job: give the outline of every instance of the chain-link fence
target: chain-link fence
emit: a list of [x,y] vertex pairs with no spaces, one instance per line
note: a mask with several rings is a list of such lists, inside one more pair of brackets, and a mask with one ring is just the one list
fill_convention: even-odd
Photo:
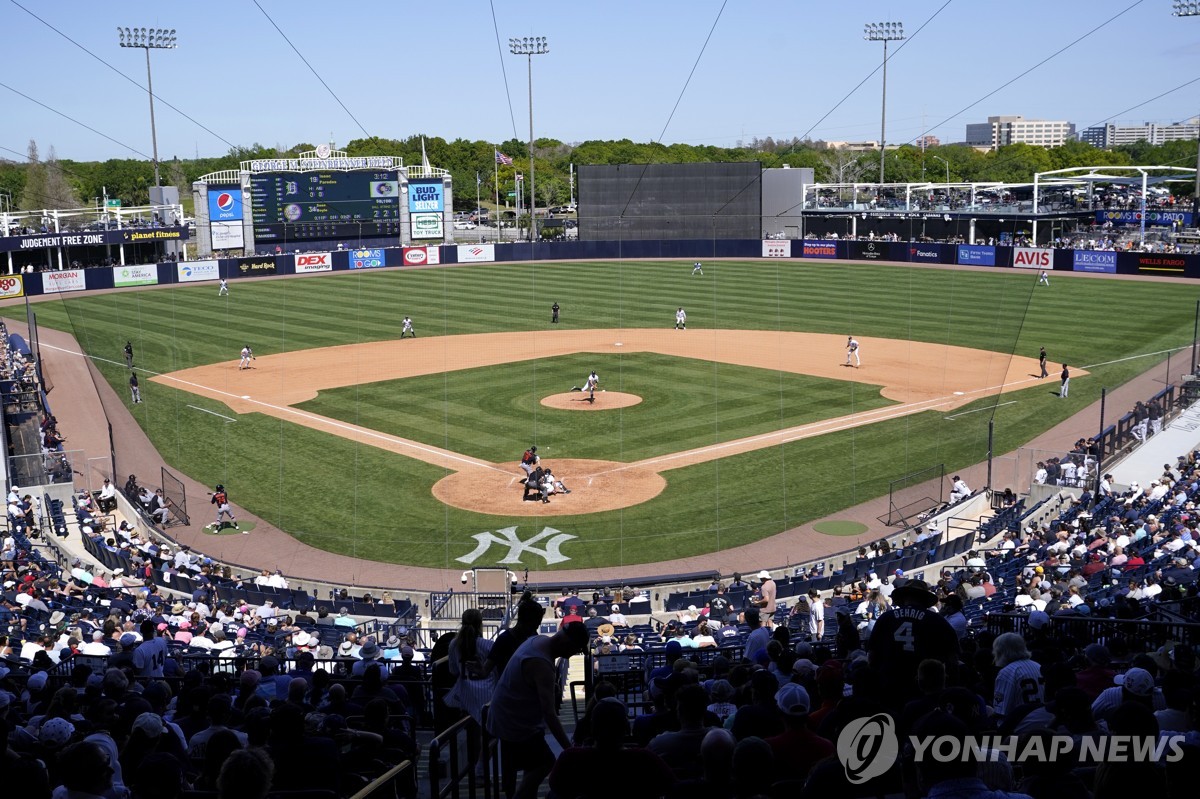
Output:
[[190,524],[190,518],[187,511],[186,493],[184,483],[172,474],[164,466],[161,470],[161,483],[164,496],[167,506],[171,514],[171,518],[186,526]]

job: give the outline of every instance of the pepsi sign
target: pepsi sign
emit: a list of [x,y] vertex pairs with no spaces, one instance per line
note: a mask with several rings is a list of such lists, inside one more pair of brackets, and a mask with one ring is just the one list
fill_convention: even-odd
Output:
[[218,222],[227,221],[239,221],[243,219],[243,194],[240,186],[208,186],[208,205],[210,221]]

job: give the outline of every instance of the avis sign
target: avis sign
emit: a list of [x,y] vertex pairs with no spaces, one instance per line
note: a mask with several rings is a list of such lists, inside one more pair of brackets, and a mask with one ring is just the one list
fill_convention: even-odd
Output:
[[467,555],[457,558],[459,562],[469,565],[474,564],[490,550],[493,544],[508,548],[502,558],[493,562],[504,565],[521,564],[523,555],[540,556],[548,566],[571,559],[561,554],[560,547],[567,541],[577,538],[577,536],[564,533],[551,527],[544,527],[542,531],[528,539],[522,540],[517,533],[517,526],[472,535],[478,545]]
[[1013,251],[1013,267],[1021,268],[1053,270],[1054,250],[1022,247],[1016,247]]
[[295,263],[295,271],[297,274],[332,271],[332,257],[330,252],[311,252],[309,253],[300,253],[294,255]]

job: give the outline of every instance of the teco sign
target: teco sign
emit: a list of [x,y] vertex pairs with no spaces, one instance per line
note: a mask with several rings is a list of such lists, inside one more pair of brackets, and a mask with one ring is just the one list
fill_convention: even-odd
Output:
[[1013,250],[1013,266],[1019,268],[1048,269],[1053,269],[1053,250],[1018,247]]
[[324,252],[322,253],[311,253],[297,254],[294,256],[296,273],[300,273],[323,272],[332,270],[331,253]]

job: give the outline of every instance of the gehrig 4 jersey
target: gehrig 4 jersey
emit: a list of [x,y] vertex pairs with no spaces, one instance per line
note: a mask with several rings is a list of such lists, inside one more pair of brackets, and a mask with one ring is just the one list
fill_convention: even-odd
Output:
[[873,629],[868,645],[872,667],[887,675],[889,682],[915,684],[917,668],[923,659],[936,659],[951,665],[956,658],[958,647],[957,636],[948,622],[934,609],[903,607],[896,607],[879,617]]

